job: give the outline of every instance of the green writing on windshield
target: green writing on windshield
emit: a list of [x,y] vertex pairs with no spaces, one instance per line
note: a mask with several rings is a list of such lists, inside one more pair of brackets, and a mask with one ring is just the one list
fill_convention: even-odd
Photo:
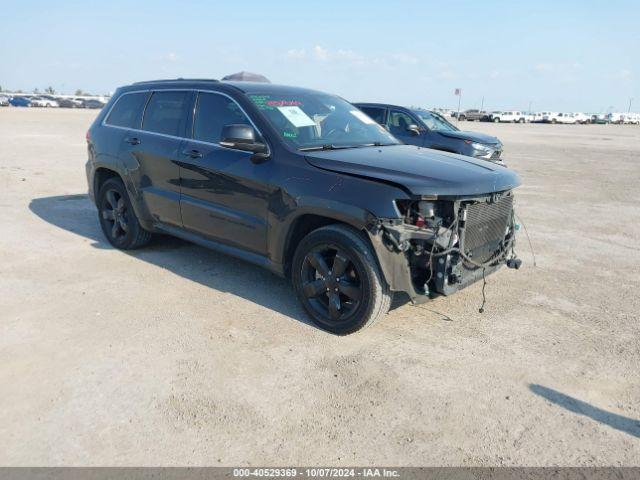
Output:
[[253,94],[255,95],[249,95],[249,97],[254,104],[255,104],[258,109],[263,110],[272,110],[275,108],[272,106],[267,104],[267,103],[271,97],[269,96],[271,95],[257,95]]

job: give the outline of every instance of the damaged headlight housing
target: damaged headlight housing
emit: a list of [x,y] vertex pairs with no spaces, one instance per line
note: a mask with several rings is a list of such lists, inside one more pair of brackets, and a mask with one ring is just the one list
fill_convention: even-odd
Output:
[[469,145],[474,149],[474,156],[481,158],[490,158],[496,150],[488,146],[480,143],[473,142]]

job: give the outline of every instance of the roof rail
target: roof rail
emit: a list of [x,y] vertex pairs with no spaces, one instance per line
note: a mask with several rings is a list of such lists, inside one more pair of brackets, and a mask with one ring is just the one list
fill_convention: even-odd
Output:
[[182,77],[174,79],[167,79],[151,80],[135,82],[133,83],[134,85],[152,83],[161,83],[182,82],[180,81],[189,82],[220,82],[216,79],[202,79],[180,78]]

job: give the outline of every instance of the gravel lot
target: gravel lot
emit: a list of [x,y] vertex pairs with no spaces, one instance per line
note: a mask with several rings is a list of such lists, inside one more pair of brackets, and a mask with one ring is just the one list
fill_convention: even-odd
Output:
[[128,254],[110,248],[100,232],[95,209],[86,197],[84,134],[96,111],[2,108],[0,118],[0,464],[5,465],[477,465],[640,465],[640,294],[640,127],[631,126],[518,125],[466,123],[463,127],[498,135],[504,141],[509,165],[520,173],[524,183],[518,191],[517,209],[528,228],[537,256],[536,269],[521,229],[518,250],[525,264],[519,272],[504,269],[488,279],[485,314],[478,314],[482,288],[477,284],[451,298],[440,298],[422,306],[400,305],[373,327],[348,337],[335,337],[310,326],[286,282],[258,268],[175,239],[159,238],[147,249]]

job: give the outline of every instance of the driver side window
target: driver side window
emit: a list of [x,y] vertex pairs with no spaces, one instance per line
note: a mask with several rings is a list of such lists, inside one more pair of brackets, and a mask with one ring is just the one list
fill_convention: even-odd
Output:
[[234,124],[242,124],[251,125],[251,123],[241,110],[239,106],[231,99],[219,94],[201,92],[199,93],[193,127],[193,138],[202,141],[210,143],[219,143],[221,139],[222,129],[225,125]]
[[396,135],[402,135],[406,136],[409,132],[408,131],[408,127],[413,124],[417,124],[417,122],[409,115],[403,112],[395,110],[391,110],[387,121],[387,125],[391,134]]

